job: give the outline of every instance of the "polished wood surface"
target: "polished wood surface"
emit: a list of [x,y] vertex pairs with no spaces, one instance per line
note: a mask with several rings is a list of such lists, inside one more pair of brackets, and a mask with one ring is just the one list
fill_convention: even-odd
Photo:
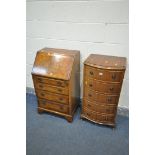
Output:
[[94,79],[105,81],[116,82],[121,82],[123,79],[124,75],[124,71],[106,70],[108,69],[100,69],[93,67],[91,67],[87,65],[85,65],[85,71],[86,77],[87,75],[90,79],[90,77]]
[[41,99],[39,99],[38,102],[38,106],[46,109],[53,110],[60,112],[62,112],[68,114],[69,110],[69,106],[60,104],[57,102],[47,100]]
[[52,86],[48,84],[44,83],[40,83],[34,82],[35,87],[36,89],[40,89],[54,93],[60,94],[67,95],[69,94],[69,90],[68,87],[62,87]]
[[81,118],[84,118],[96,123],[101,124],[109,125],[114,127],[115,125],[115,120],[117,112],[117,108],[119,100],[121,90],[125,71],[126,67],[126,58],[122,57],[118,57],[101,55],[92,54],[85,60],[84,65],[83,92],[83,98],[82,109]]
[[83,111],[85,115],[84,117],[86,118],[90,118],[89,119],[94,121],[94,122],[102,124],[102,123],[105,124],[109,125],[113,125],[114,120],[115,122],[115,118],[114,114],[105,114],[99,113],[95,111],[89,110],[91,109],[83,108]]
[[[63,53],[63,50],[59,50],[46,48],[41,50],[37,53],[37,54],[32,71],[33,74],[40,75],[48,77],[61,79],[65,80],[69,80],[71,75],[72,67],[69,66],[73,66],[75,56],[74,56],[72,52],[69,55],[69,56],[65,53],[67,53],[66,49]],[[69,50],[68,52],[70,52]]]
[[118,70],[122,70],[126,69],[126,58],[124,57],[108,56],[106,55],[92,54],[86,59],[87,60],[83,63],[86,64],[87,64],[87,65],[99,68],[106,69]]
[[109,83],[97,80],[95,80],[91,78],[88,79],[87,77],[87,80],[85,82],[85,87],[88,89],[90,89],[104,93],[108,93],[106,94],[110,93],[111,95],[111,93],[115,94],[119,94],[121,89],[121,84],[115,83]]
[[37,76],[33,74],[33,81],[37,83],[39,82],[40,83],[49,84],[53,86],[64,87],[68,87],[69,83],[69,81],[65,81],[57,79],[47,78],[46,76],[46,78],[41,76]]
[[100,102],[89,101],[89,100],[84,99],[83,101],[83,105],[84,107],[88,107],[89,109],[97,112],[106,114],[106,113],[110,114],[114,114],[116,112],[117,106],[117,105],[110,104],[112,105],[108,104],[109,105],[105,104],[100,104]]
[[85,98],[88,100],[89,100],[97,102],[101,102],[101,104],[106,104],[104,103],[111,104],[116,104],[117,105],[119,99],[119,95],[115,94],[105,94],[98,92],[96,92],[96,91],[85,88],[84,97]]
[[46,99],[49,100],[54,101],[65,104],[68,104],[69,100],[68,96],[63,95],[49,92],[48,91],[38,90],[37,88],[36,93],[36,95],[40,98]]
[[50,48],[44,48],[37,52],[35,60],[32,71],[32,76],[35,90],[38,100],[38,112],[40,113],[44,112],[48,112],[63,116],[69,121],[67,122],[72,122],[74,114],[78,105],[80,98],[80,52],[75,50],[58,49]]

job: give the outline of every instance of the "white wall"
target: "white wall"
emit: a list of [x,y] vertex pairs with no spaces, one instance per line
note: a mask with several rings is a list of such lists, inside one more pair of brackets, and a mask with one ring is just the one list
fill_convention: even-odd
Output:
[[[82,77],[83,61],[92,53],[110,55],[120,56],[124,56],[128,58],[128,21],[128,0],[67,0],[27,0],[27,40],[27,53],[26,51],[27,61],[26,63],[27,67],[27,87],[33,87],[31,75],[32,66],[34,61],[35,55],[38,50],[44,47],[60,48],[69,49],[75,49],[80,50],[81,54],[81,85],[82,83]],[[119,102],[119,106],[123,106],[128,107],[129,98],[128,91],[129,78],[128,77],[128,65],[127,70],[125,74],[125,78]]]

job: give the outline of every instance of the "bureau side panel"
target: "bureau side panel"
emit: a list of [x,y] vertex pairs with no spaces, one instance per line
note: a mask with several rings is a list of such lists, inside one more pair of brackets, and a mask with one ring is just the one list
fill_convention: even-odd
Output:
[[76,56],[75,57],[74,64],[73,64],[71,77],[69,85],[69,97],[70,111],[69,111],[72,116],[73,114],[76,109],[76,108],[80,101],[80,52],[77,52]]

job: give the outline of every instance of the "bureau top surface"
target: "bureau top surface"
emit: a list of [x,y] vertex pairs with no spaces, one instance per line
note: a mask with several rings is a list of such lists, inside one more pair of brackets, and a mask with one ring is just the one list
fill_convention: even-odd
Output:
[[115,69],[124,70],[126,67],[126,58],[124,57],[111,56],[103,55],[96,54],[92,54],[85,60],[84,64],[95,67],[99,68],[108,69]]
[[39,75],[52,78],[56,78],[65,80],[69,80],[70,78],[71,73],[74,60],[74,59],[76,55],[79,51],[72,50],[60,49],[49,48],[45,48],[37,52],[35,60],[32,71],[32,74]]

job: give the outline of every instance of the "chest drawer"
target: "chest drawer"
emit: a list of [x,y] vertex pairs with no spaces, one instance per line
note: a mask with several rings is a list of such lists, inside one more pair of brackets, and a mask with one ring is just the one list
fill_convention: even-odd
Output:
[[61,94],[68,95],[69,93],[68,87],[59,87],[48,85],[50,84],[40,83],[34,82],[35,88],[38,89],[44,90],[55,93]]
[[111,123],[115,122],[115,116],[113,115],[106,115],[100,114],[96,114],[96,120],[101,122],[102,123],[106,122]]
[[67,87],[68,85],[68,81],[59,80],[55,79],[42,77],[38,76],[33,76],[33,80],[37,83],[43,83],[55,86],[62,87]]
[[111,95],[98,93],[94,91],[87,89],[85,89],[84,96],[84,98],[88,99],[86,100],[98,102],[101,104],[117,104],[119,99],[119,95]]
[[84,100],[83,105],[85,107],[88,109],[101,113],[110,114],[115,114],[117,110],[117,106],[115,105],[103,105],[99,103],[95,102],[87,101],[89,100]]
[[102,106],[104,105],[98,105],[96,109],[97,112],[105,114],[115,114],[117,110],[117,106],[112,106],[106,105]]
[[85,76],[88,77],[93,78],[99,80],[105,81],[118,82],[122,82],[124,75],[124,71],[118,71],[110,70],[100,69],[88,66],[85,65]]
[[50,100],[55,101],[61,103],[68,104],[68,96],[57,94],[52,93],[45,91],[40,90],[36,90],[36,93],[39,98]]
[[93,120],[96,120],[96,113],[91,111],[92,110],[86,109],[88,108],[83,107],[83,114],[87,117]]
[[87,100],[83,100],[83,106],[91,110],[96,111],[97,109],[97,105],[92,103],[93,102],[91,102]]
[[95,112],[86,108],[83,108],[83,114],[88,118],[101,123],[107,122],[111,123],[109,122],[113,123],[115,120],[115,115],[111,114],[106,114],[106,115]]
[[69,109],[68,106],[62,104],[58,104],[58,103],[46,100],[40,99],[38,99],[38,105],[39,107],[51,110],[53,110],[64,113],[68,113]]
[[102,82],[97,80],[89,79],[85,79],[85,87],[86,87],[93,90],[105,93],[115,93],[119,94],[121,90],[121,84],[119,83],[110,83]]

